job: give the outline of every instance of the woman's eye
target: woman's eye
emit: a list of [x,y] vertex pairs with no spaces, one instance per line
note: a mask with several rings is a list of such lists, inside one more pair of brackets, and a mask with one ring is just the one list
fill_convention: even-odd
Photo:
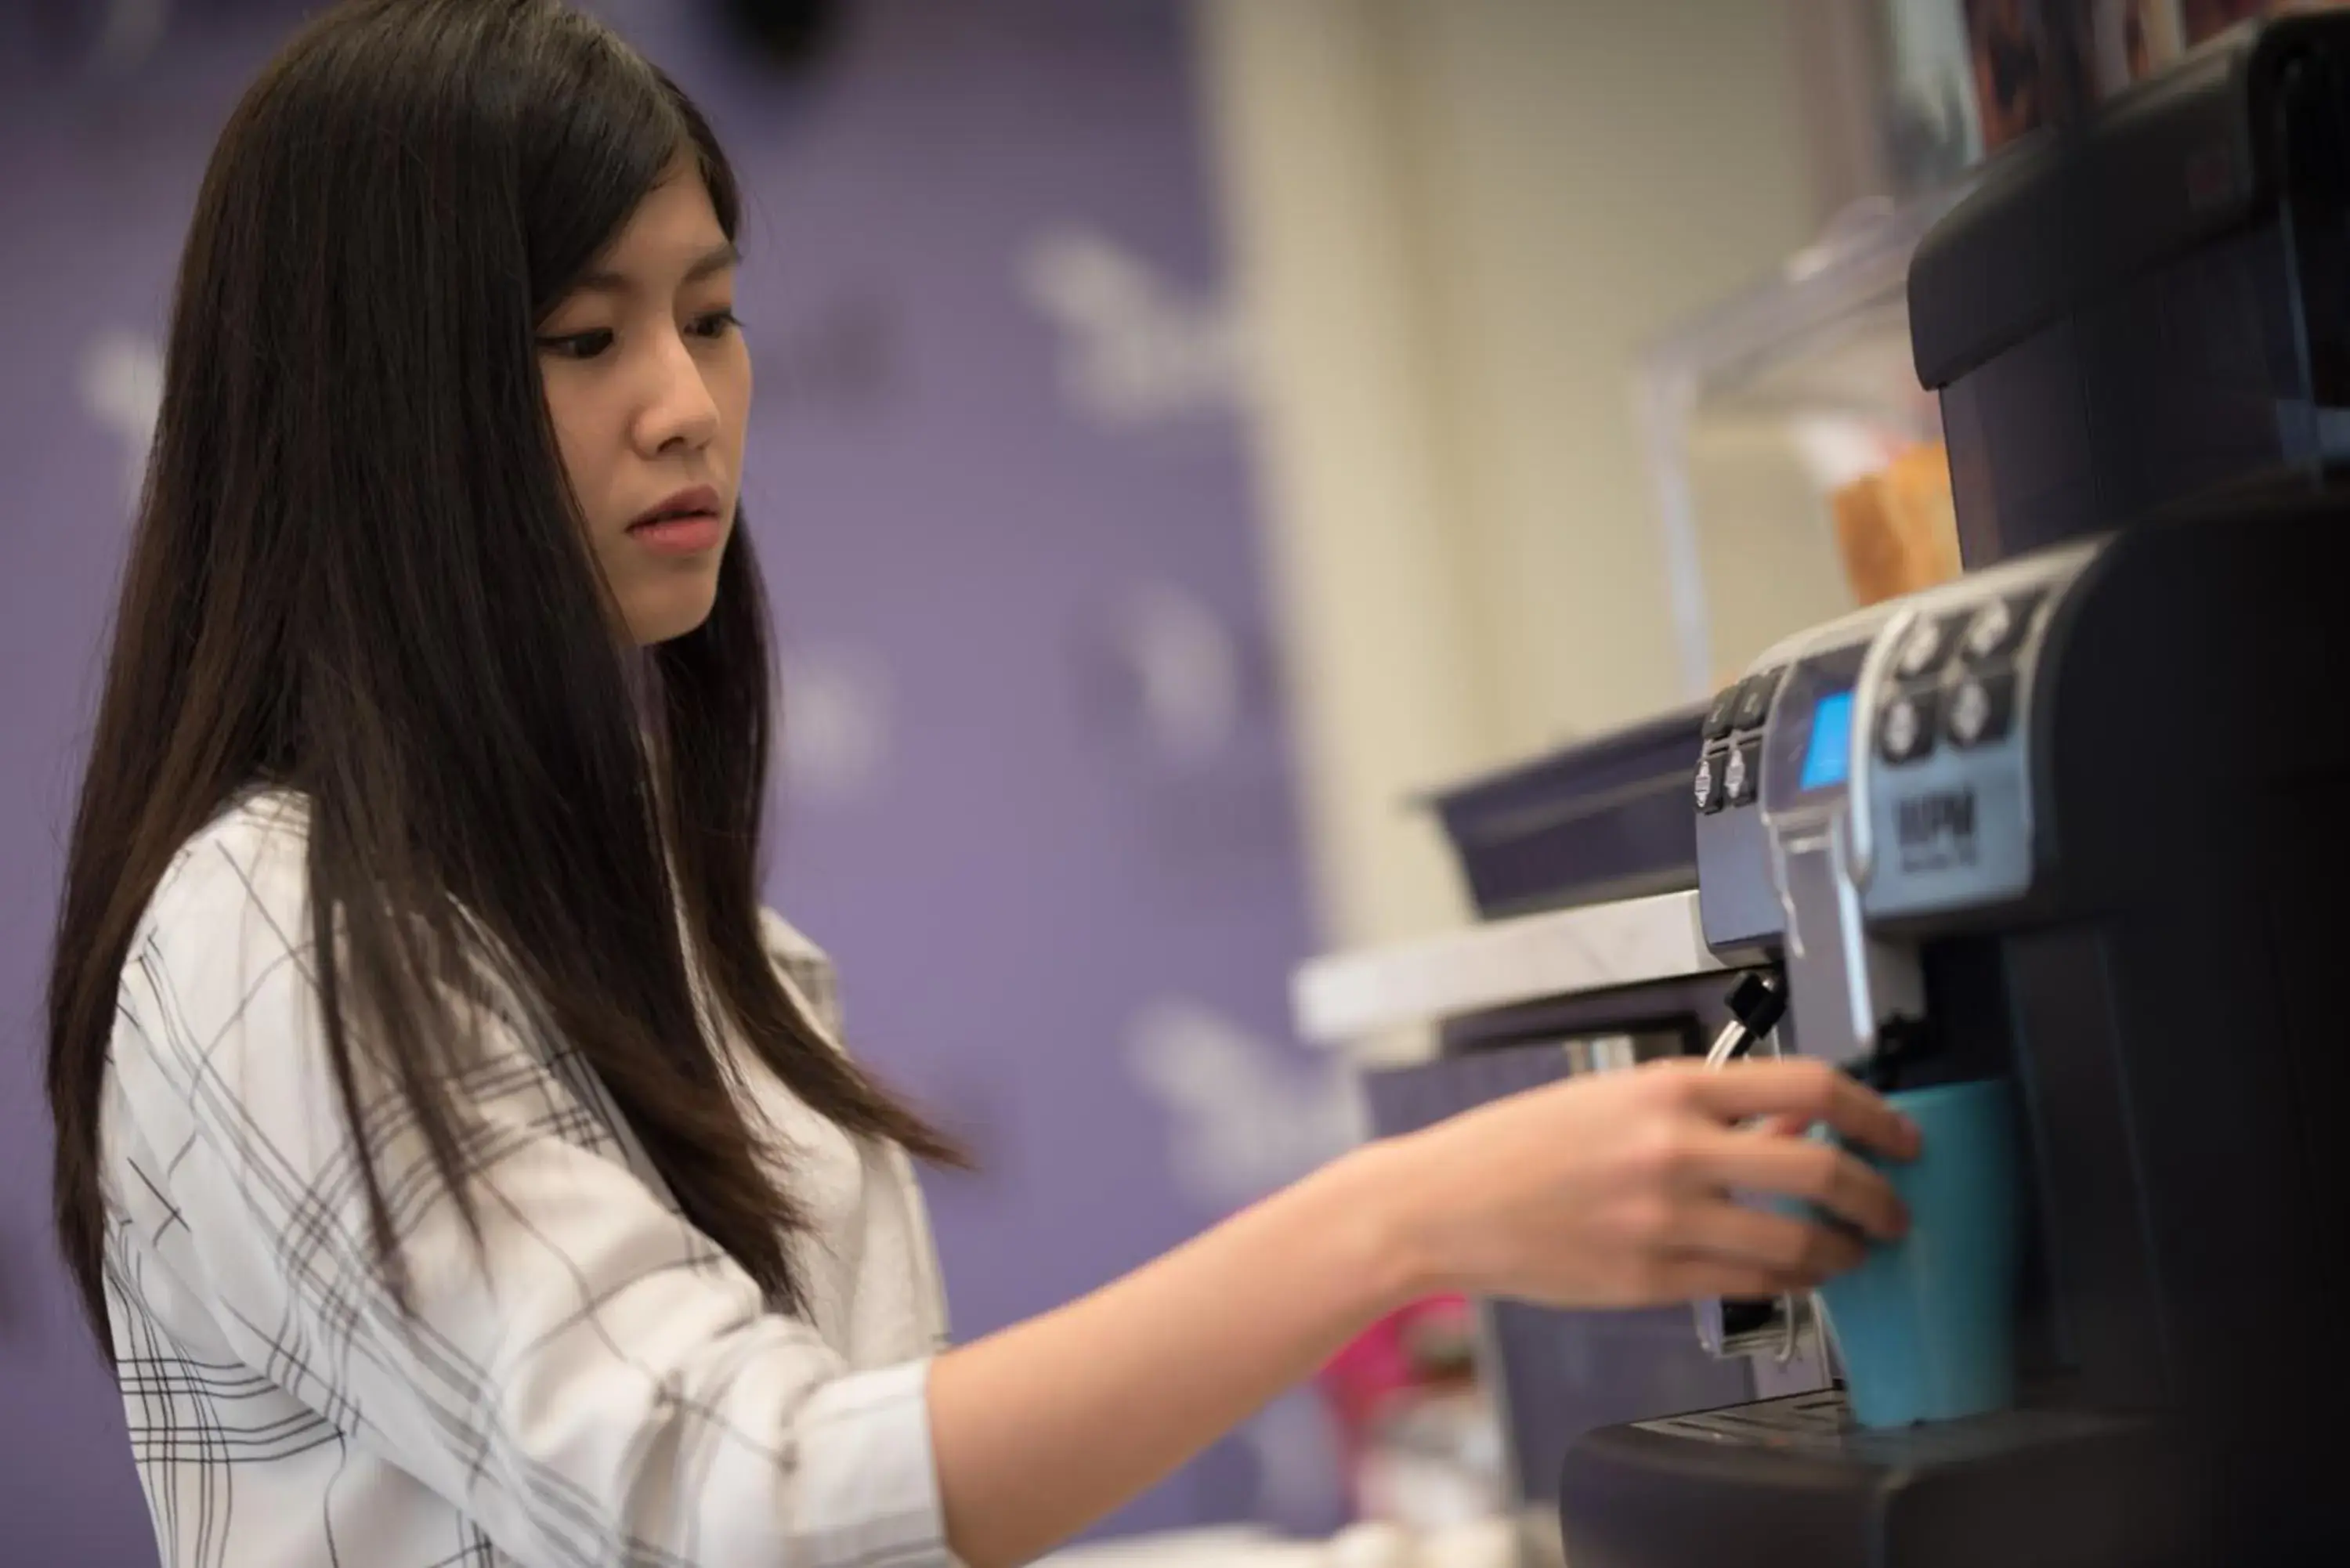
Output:
[[614,340],[614,334],[609,329],[595,329],[577,333],[543,337],[538,340],[543,350],[564,358],[585,360],[595,358],[610,348]]
[[694,317],[690,328],[695,335],[709,338],[718,338],[740,327],[739,319],[730,306],[708,312]]

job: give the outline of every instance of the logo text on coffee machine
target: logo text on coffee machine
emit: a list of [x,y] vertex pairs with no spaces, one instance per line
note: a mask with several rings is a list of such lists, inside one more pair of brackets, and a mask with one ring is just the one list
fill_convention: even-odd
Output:
[[1904,870],[1921,871],[1975,864],[1977,837],[1977,801],[1974,787],[1968,785],[1922,794],[1896,801],[1898,836]]

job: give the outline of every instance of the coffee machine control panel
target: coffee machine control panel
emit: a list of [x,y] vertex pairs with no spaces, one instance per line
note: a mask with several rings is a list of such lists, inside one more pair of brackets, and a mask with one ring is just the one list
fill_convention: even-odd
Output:
[[1914,596],[1889,619],[1871,649],[1857,688],[1849,752],[1852,874],[1859,885],[1861,909],[1873,923],[1993,909],[2028,897],[2050,847],[2037,782],[2034,721],[2042,656],[2052,618],[2100,546],[2095,542],[2001,566]]
[[1788,1001],[1806,1051],[1849,1063],[1872,1054],[1888,1023],[1923,1012],[1914,951],[1880,929],[1910,919],[1996,909],[2030,895],[2046,843],[2034,783],[2035,672],[2053,618],[2102,545],[2095,540],[1983,571],[1864,611],[1779,643],[1715,701],[1691,789],[1700,821],[1700,905],[1711,943],[1773,950],[1786,961]]

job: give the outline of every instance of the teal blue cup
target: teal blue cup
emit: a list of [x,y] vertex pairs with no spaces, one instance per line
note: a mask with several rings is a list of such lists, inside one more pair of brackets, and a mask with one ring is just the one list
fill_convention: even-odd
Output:
[[1922,1136],[1919,1157],[1907,1163],[1854,1151],[1887,1179],[1909,1209],[1910,1231],[1898,1241],[1873,1242],[1860,1266],[1823,1284],[1815,1293],[1844,1370],[1853,1418],[1863,1427],[1885,1428],[1962,1417],[2010,1407],[2015,1394],[2015,1319],[2022,1226],[2017,1110],[2012,1081],[1996,1077],[1890,1094],[1887,1102],[1917,1123]]

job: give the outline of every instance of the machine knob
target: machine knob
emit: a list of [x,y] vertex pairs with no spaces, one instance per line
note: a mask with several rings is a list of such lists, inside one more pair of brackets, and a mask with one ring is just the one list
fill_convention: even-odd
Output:
[[1692,780],[1692,797],[1696,809],[1702,814],[1711,814],[1721,810],[1727,797],[1722,778],[1724,764],[1723,753],[1712,753],[1701,757]]
[[1994,599],[1977,613],[1965,633],[1964,652],[1970,659],[1988,658],[2005,646],[2014,628],[2015,616],[2004,599]]
[[1988,744],[2004,737],[2012,719],[2014,691],[2013,671],[1988,671],[1966,680],[1951,693],[1944,721],[1951,742],[1961,749]]
[[1932,748],[1932,696],[1928,691],[1897,695],[1886,707],[1881,716],[1879,733],[1880,749],[1887,762],[1897,764],[1922,757]]
[[2036,591],[1992,599],[1975,613],[1962,636],[1962,656],[1969,663],[1981,664],[2006,653],[2022,640],[2027,623],[2043,595]]
[[1944,652],[1944,635],[1940,621],[1929,618],[1921,620],[1908,633],[1897,656],[1896,667],[1899,674],[1907,679],[1924,675],[1939,663]]
[[1743,689],[1742,683],[1732,685],[1717,693],[1708,710],[1702,723],[1702,738],[1710,742],[1721,740],[1728,736],[1733,728]]

